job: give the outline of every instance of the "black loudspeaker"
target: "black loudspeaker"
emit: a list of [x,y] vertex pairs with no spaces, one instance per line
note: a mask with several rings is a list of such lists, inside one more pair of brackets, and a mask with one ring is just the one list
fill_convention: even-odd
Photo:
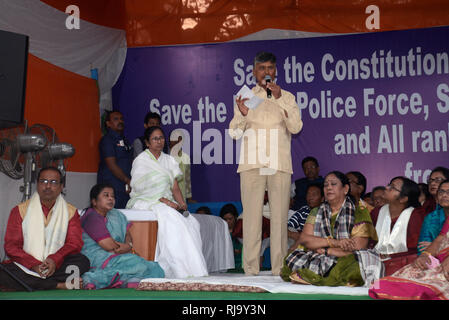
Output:
[[26,87],[27,67],[28,55],[29,37],[25,35],[0,30],[0,129],[15,126],[23,123],[24,117],[25,93]]

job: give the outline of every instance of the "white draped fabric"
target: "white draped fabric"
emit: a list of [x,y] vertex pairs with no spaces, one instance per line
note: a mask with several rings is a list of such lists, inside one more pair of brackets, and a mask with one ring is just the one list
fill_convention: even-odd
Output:
[[175,210],[162,203],[153,205],[151,211],[141,210],[121,210],[126,216],[129,221],[141,221],[138,216],[155,217],[150,220],[158,220],[158,225],[157,240],[155,258],[165,272],[165,276],[170,278],[175,277],[182,278],[208,275],[207,266],[202,251],[202,242],[200,232],[200,226],[197,220],[191,216],[185,217]]
[[208,275],[206,264],[202,251],[202,244],[200,232],[200,226],[197,220],[191,216],[185,217],[175,210],[162,203],[151,206],[153,210],[120,209],[129,221],[152,221],[157,220],[157,235],[156,252],[154,261],[157,261],[165,273],[165,277],[170,278],[182,278],[204,276]]
[[229,269],[233,269],[235,267],[233,246],[227,222],[223,219],[214,215],[198,214],[191,214],[199,223],[202,242],[202,249],[207,265],[208,272],[214,272],[225,271]]
[[[174,202],[172,191],[174,180],[177,176],[182,174],[175,159],[167,154],[162,153],[157,160],[148,149],[140,154],[133,162],[131,173],[131,188],[130,199],[127,204],[127,208],[141,211],[142,213],[148,210],[152,211],[158,223],[158,229],[155,259],[164,270],[166,277],[187,277],[207,275],[207,266],[202,251],[202,243],[199,223],[191,216],[184,217],[178,211],[159,201],[163,197]],[[127,216],[128,220],[133,221],[131,217]]]
[[127,48],[125,31],[98,25],[82,20],[83,12],[80,12],[80,29],[67,29],[65,20],[70,16],[38,0],[0,0],[0,29],[29,36],[29,52],[35,56],[59,67],[86,77],[91,77],[91,69],[98,68],[98,77],[100,92],[100,108],[105,109],[112,109],[110,91],[120,74],[125,61]]
[[185,217],[175,210],[162,203],[153,206],[152,210],[156,216],[158,223],[158,232],[155,259],[160,265],[164,271],[166,277],[174,277],[183,278],[208,275],[207,266],[202,251],[202,242],[200,232],[200,226],[197,220],[190,216]]
[[[219,217],[210,215],[196,214],[191,214],[187,219],[180,214],[176,212],[176,217],[185,222],[189,221],[189,223],[196,229],[198,225],[202,244],[202,252],[206,261],[207,269],[208,272],[216,272],[234,268],[234,259],[232,242],[227,223]],[[160,223],[164,223],[164,219],[167,215],[160,215],[159,218],[153,210],[146,211],[131,209],[120,209],[126,216],[129,221],[158,221],[158,228],[157,247],[162,239],[172,242],[174,247],[179,247],[179,244],[175,244],[175,239],[169,237],[173,232],[160,227]],[[187,245],[183,243],[182,249],[189,254],[189,249]],[[198,223],[192,223],[190,219],[194,219]],[[183,235],[179,235],[181,239],[184,239]]]
[[23,237],[23,250],[27,253],[31,255],[36,259],[43,262],[48,256],[57,252],[65,243],[69,221],[69,216],[67,204],[62,195],[58,196],[54,205],[51,211],[52,213],[49,221],[46,226],[39,195],[36,191],[31,198],[25,216],[22,223]]
[[407,242],[407,229],[409,220],[414,208],[410,206],[402,211],[392,230],[391,229],[391,219],[389,211],[389,205],[387,204],[380,209],[378,219],[376,226],[376,230],[379,239],[375,249],[382,254],[393,254],[408,251]]

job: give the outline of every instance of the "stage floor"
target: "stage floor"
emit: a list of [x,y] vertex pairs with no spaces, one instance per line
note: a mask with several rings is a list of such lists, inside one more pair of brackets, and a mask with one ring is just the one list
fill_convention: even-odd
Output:
[[295,284],[285,282],[279,277],[272,276],[270,271],[263,271],[257,276],[246,276],[240,273],[214,273],[207,277],[203,277],[184,279],[148,279],[148,281],[168,281],[172,282],[179,281],[221,283],[244,285],[250,285],[264,288],[268,292],[237,292],[215,291],[153,291],[130,289],[74,290],[54,290],[30,292],[0,292],[0,300],[371,300],[367,294],[367,288],[329,287],[323,287]]
[[103,290],[53,290],[33,292],[0,292],[0,300],[229,300],[325,300],[371,300],[371,298],[365,295],[361,296],[349,295],[325,294],[306,294],[284,293],[268,293],[222,292],[175,291],[141,291],[133,289],[107,289]]

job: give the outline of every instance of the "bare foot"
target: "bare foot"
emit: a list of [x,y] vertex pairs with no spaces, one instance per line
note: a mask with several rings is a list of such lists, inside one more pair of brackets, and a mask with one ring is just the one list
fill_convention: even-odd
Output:
[[82,289],[83,287],[83,282],[82,278],[74,279],[74,280],[70,282],[62,282],[58,283],[56,289],[65,290],[69,290],[76,289],[74,290]]

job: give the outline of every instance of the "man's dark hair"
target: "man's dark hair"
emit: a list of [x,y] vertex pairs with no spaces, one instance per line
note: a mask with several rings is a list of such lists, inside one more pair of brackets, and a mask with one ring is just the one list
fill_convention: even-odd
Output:
[[106,132],[108,128],[106,122],[111,120],[111,114],[115,113],[119,113],[119,114],[123,115],[120,111],[116,110],[111,110],[113,111],[106,110],[104,113],[104,119],[102,123],[102,130],[104,134]]
[[202,207],[197,208],[196,213],[201,212],[199,211],[203,211],[206,214],[211,215],[211,211],[209,207],[205,206],[200,206]]
[[373,188],[371,192],[373,193],[378,190],[380,190],[385,191],[386,189],[386,187],[384,186],[377,186]]
[[238,217],[238,213],[237,209],[232,203],[228,203],[223,206],[220,211],[220,217],[223,218],[225,214],[230,213],[236,218]]
[[361,172],[357,171],[351,171],[346,174],[351,174],[355,176],[357,180],[357,184],[362,186],[363,188],[363,192],[362,190],[361,197],[362,197],[365,195],[367,182],[366,178]]
[[105,111],[106,116],[105,117],[105,122],[108,121],[110,121],[111,114],[116,113],[123,114],[119,111],[117,110],[114,110],[110,111]]
[[311,183],[307,185],[306,189],[306,193],[307,195],[308,190],[313,187],[317,187],[320,191],[322,197],[324,197],[324,191],[323,184],[321,183]]
[[418,184],[412,180],[408,178],[401,176],[399,176],[392,179],[391,178],[390,185],[393,180],[398,179],[402,180],[403,184],[402,189],[401,187],[400,197],[408,197],[408,201],[407,202],[406,207],[410,207],[411,206],[415,208],[420,207],[421,205],[419,201],[420,190]]
[[57,168],[52,166],[48,166],[43,168],[39,171],[37,178],[37,182],[40,179],[41,175],[42,172],[49,171],[53,171],[58,173],[60,177],[60,181],[62,184],[63,180],[63,175],[61,171]]
[[148,112],[145,117],[144,120],[144,124],[147,124],[150,119],[158,119],[159,123],[161,123],[161,117],[158,113],[152,112]]
[[373,197],[375,192],[379,190],[385,191],[387,189],[383,186],[377,186],[373,188],[371,192],[371,199],[374,200]]
[[311,156],[307,156],[309,157],[305,157],[302,161],[301,166],[302,164],[302,168],[303,168],[305,163],[310,161],[314,162],[317,167],[319,167],[319,165],[317,159]]
[[276,57],[274,54],[267,52],[258,52],[255,57],[254,60],[254,65],[256,65],[258,63],[270,62],[274,64],[276,63]]

